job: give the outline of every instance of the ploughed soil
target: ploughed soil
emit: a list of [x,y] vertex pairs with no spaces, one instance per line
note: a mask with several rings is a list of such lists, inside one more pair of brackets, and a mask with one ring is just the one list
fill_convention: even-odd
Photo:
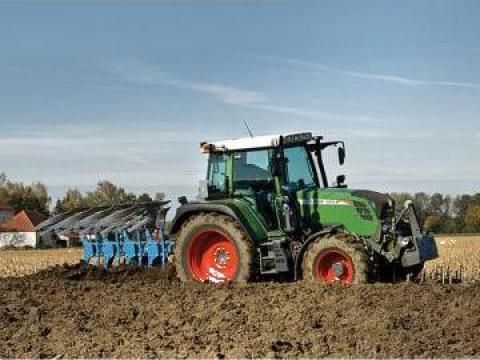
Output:
[[480,357],[480,284],[450,286],[424,284],[376,285],[345,287],[299,283],[236,285],[181,284],[171,270],[119,268],[109,271],[76,265],[53,268],[24,278],[6,278],[0,280],[0,357],[131,358],[162,357],[228,358],[263,357],[442,357]]

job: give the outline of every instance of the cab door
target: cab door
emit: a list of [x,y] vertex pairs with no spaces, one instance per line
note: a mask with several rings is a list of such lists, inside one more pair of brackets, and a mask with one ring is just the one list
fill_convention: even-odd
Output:
[[278,228],[278,222],[276,217],[275,206],[276,190],[274,178],[272,171],[272,149],[254,149],[256,150],[237,151],[232,154],[232,181],[233,195],[244,198],[254,204],[260,214],[264,219],[270,230]]

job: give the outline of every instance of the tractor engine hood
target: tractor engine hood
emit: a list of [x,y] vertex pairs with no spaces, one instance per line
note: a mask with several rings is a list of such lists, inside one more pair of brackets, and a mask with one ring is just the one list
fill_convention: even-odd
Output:
[[301,199],[308,199],[308,198],[322,202],[323,201],[330,201],[322,199],[334,199],[341,204],[343,200],[353,200],[356,198],[361,198],[370,202],[374,208],[377,216],[381,220],[386,219],[390,215],[394,208],[394,200],[387,194],[369,190],[359,189],[331,188],[327,188],[323,189],[314,189],[302,190],[298,193]]
[[358,235],[371,237],[378,233],[381,223],[379,214],[387,216],[390,203],[388,196],[382,194],[360,190],[354,190],[343,188],[308,188],[297,191],[296,194],[302,220],[308,226],[313,229],[334,225],[342,225],[349,231]]

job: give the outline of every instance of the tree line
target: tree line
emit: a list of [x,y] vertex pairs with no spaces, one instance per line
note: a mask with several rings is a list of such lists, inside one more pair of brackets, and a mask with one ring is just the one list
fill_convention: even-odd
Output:
[[8,179],[4,173],[0,173],[0,203],[8,205],[15,209],[16,211],[25,210],[35,210],[48,215],[49,213],[49,207],[51,200],[48,194],[47,188],[44,184],[37,182],[30,184],[25,184],[21,182],[14,182]]
[[[94,190],[83,193],[76,188],[69,188],[66,192],[64,196],[56,201],[52,209],[52,200],[48,193],[46,186],[40,182],[36,182],[31,184],[26,184],[9,180],[4,173],[0,173],[0,203],[8,205],[15,209],[15,211],[28,210],[34,210],[47,215],[57,214],[80,208],[87,208],[101,206],[110,206],[114,205],[139,203],[152,201],[151,195],[145,193],[137,195],[127,191],[111,182],[107,181],[100,181]],[[161,200],[166,196],[162,193],[157,195],[157,200]]]
[[[153,201],[152,197],[149,194],[145,193],[138,195],[127,191],[123,188],[116,185],[108,181],[102,181],[97,184],[96,190],[83,193],[75,188],[68,189],[63,197],[57,200],[54,209],[54,213],[61,213],[80,208],[86,208],[102,206],[108,206],[124,204],[128,204],[141,203]],[[159,197],[157,194],[157,200],[163,200],[164,196],[163,192]]]
[[[39,182],[31,184],[10,181],[5,174],[0,173],[0,202],[11,206],[17,211],[26,209],[38,211],[47,215],[65,212],[78,208],[84,208],[153,201],[151,197],[146,193],[138,195],[131,193],[109,181],[100,181],[94,190],[84,193],[75,188],[68,189],[63,197],[57,200],[51,210],[51,199],[45,185]],[[430,195],[423,192],[413,194],[409,193],[390,193],[391,197],[395,200],[397,212],[400,212],[406,200],[411,200],[415,205],[419,218],[425,229],[437,233],[480,233],[480,193],[473,195],[459,195],[454,197],[437,193]]]
[[406,200],[411,200],[414,204],[420,221],[423,225],[424,229],[437,233],[480,233],[480,193],[472,195],[459,195],[454,197],[437,193],[430,195],[423,192],[413,194],[407,193],[391,193],[390,196],[395,200],[396,206],[396,211],[400,212]]

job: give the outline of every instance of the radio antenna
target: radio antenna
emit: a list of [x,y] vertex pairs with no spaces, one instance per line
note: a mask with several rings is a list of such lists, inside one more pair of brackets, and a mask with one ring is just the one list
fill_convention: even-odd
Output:
[[253,139],[254,136],[249,126],[247,121],[245,120],[244,119],[244,124],[246,128],[248,133],[249,133],[250,137],[252,137]]

